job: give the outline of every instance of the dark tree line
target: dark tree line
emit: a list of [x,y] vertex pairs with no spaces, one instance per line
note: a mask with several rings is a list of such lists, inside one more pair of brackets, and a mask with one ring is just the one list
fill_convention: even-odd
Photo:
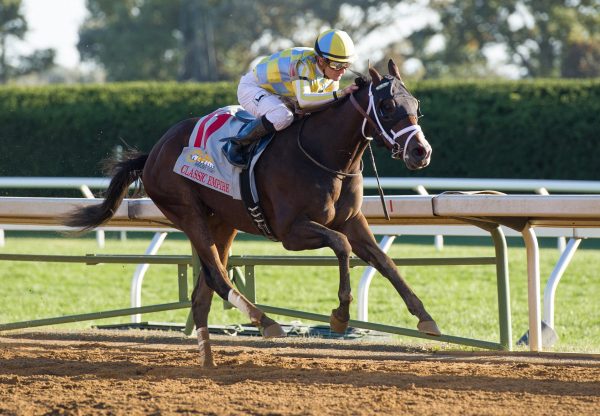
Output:
[[[401,62],[409,58],[418,59],[423,69],[420,76],[425,78],[490,77],[498,75],[490,64],[487,52],[494,47],[504,55],[505,64],[513,65],[521,77],[600,77],[600,0],[430,0],[424,10],[433,11],[438,18],[404,38],[391,44],[385,43],[386,29],[401,19],[410,19],[402,10],[422,3],[415,0],[404,1],[348,0],[343,2],[328,0],[297,0],[292,3],[278,0],[210,0],[200,1],[128,0],[117,2],[106,0],[87,0],[91,16],[81,28],[79,49],[84,59],[95,61],[105,66],[110,80],[147,79],[168,79],[208,81],[233,79],[239,76],[257,56],[291,45],[311,45],[317,33],[324,28],[335,27],[348,31],[359,46],[374,30],[381,34],[379,39],[371,40],[373,56],[392,57]],[[436,41],[439,46],[431,50]]]
[[30,55],[10,56],[8,52],[11,41],[18,39],[23,39],[28,29],[27,22],[22,12],[22,0],[0,0],[0,84],[4,84],[9,80],[17,77],[44,70],[54,65],[55,53],[54,49],[47,49],[35,50]]
[[[440,21],[412,34],[411,39],[416,55],[427,69],[427,76],[433,78],[448,76],[479,76],[487,74],[485,48],[495,45],[502,47],[505,51],[508,63],[518,68],[521,77],[600,77],[600,0],[465,0],[461,1],[431,0],[429,6],[439,14]],[[442,49],[433,53],[427,53],[424,45],[434,37],[441,35],[446,43]]]
[[[104,70],[108,81],[144,80],[211,81],[237,79],[257,57],[293,45],[312,46],[316,35],[325,28],[335,27],[348,31],[361,51],[361,59],[356,66],[363,71],[368,63],[381,67],[390,56],[400,63],[408,60],[420,67],[412,73],[416,78],[487,78],[499,76],[498,67],[509,65],[522,78],[551,77],[568,77],[579,78],[600,76],[600,0],[406,0],[342,0],[297,0],[293,2],[275,0],[85,0],[89,15],[79,29],[78,49],[83,61],[95,63]],[[0,82],[49,67],[53,64],[54,50],[43,50],[11,60],[6,53],[10,39],[23,37],[27,30],[27,23],[21,12],[21,0],[0,0]],[[395,31],[426,12],[430,20],[398,39]],[[491,62],[491,51],[500,52],[500,62]]]

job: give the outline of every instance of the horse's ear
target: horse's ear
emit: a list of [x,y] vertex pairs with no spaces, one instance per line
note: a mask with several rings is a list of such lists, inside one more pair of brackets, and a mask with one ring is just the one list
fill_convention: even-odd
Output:
[[388,68],[389,74],[397,78],[401,81],[402,81],[402,79],[399,70],[397,66],[391,58],[388,62]]
[[369,73],[372,79],[373,83],[373,85],[377,85],[381,82],[382,78],[382,77],[377,70],[372,67],[369,67]]

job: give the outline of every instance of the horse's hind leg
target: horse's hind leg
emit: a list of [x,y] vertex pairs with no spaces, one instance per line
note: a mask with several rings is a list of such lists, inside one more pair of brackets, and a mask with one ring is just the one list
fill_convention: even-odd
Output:
[[192,313],[197,331],[198,344],[200,356],[200,364],[204,367],[215,367],[210,342],[208,324],[208,315],[210,311],[211,304],[214,291],[210,288],[201,272],[192,294]]
[[[196,218],[193,225],[195,227],[186,233],[196,250],[202,264],[203,276],[208,287],[218,294],[222,299],[227,300],[247,315],[253,324],[261,329],[265,338],[286,336],[280,325],[268,317],[234,288],[228,277],[224,263],[221,259],[226,261],[231,241],[215,241],[215,236],[205,232],[205,222]],[[199,303],[209,295],[204,295],[207,289],[200,286],[198,290]],[[204,324],[204,317],[208,315],[208,310],[198,313],[198,324]],[[235,234],[231,233],[229,238],[233,239]]]
[[[208,286],[207,280],[201,271],[197,283],[192,294],[192,313],[197,330],[201,366],[210,367],[215,366],[210,345],[208,325],[208,316],[210,311],[214,290]],[[209,218],[209,225],[221,263],[226,267],[230,248],[237,231],[221,221],[214,215]]]
[[[268,317],[234,288],[228,277],[217,246],[217,238],[212,232],[209,219],[209,214],[201,201],[190,203],[174,205],[170,204],[161,204],[158,198],[152,198],[167,218],[172,221],[175,226],[184,231],[195,249],[202,264],[202,272],[207,286],[199,286],[196,290],[197,304],[199,308],[194,317],[198,328],[205,328],[209,308],[203,303],[211,297],[210,288],[226,301],[227,300],[247,315],[253,324],[261,329],[265,337],[278,337],[286,336],[280,325]],[[208,332],[203,330],[199,334],[199,341],[203,346],[210,345],[208,341]],[[227,244],[220,241],[223,251]]]

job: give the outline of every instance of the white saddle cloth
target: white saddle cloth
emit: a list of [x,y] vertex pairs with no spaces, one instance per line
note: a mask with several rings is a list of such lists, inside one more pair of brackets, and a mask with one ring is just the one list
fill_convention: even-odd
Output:
[[236,136],[243,124],[243,123],[235,118],[234,114],[243,108],[236,105],[221,108],[202,118],[198,121],[190,136],[188,147],[185,147],[176,162],[173,171],[178,174],[207,187],[226,194],[235,199],[241,200],[239,177],[242,168],[233,165],[226,159],[221,149],[224,143],[220,139]]

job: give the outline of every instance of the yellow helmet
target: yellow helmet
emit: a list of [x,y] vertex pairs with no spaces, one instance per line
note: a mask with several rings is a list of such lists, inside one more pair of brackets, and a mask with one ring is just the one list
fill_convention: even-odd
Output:
[[346,63],[351,63],[355,57],[354,43],[346,32],[334,29],[330,29],[320,34],[315,43],[315,50],[318,55],[332,61]]

